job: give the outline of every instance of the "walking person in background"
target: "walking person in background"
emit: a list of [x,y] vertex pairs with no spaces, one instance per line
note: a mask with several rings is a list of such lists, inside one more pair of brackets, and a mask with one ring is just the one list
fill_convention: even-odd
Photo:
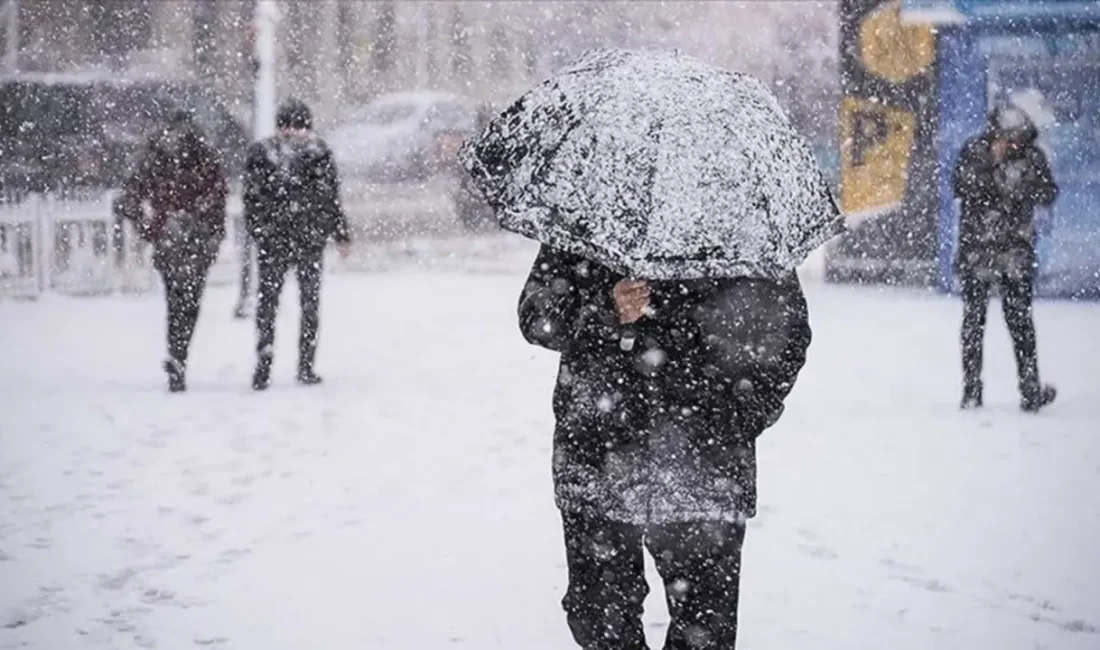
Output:
[[269,388],[274,353],[275,325],[281,291],[287,274],[293,266],[296,271],[301,311],[297,381],[305,385],[319,384],[321,379],[314,370],[319,328],[319,310],[324,251],[330,236],[340,245],[341,254],[346,256],[351,237],[340,199],[338,172],[330,149],[323,139],[312,131],[312,112],[302,101],[291,99],[280,106],[276,118],[277,134],[251,146],[246,162],[244,185],[244,206],[247,225],[256,245],[259,281],[256,315],[258,359],[252,382],[254,391]]
[[1013,342],[1022,411],[1036,412],[1056,399],[1056,387],[1040,382],[1032,304],[1037,271],[1035,206],[1050,206],[1056,199],[1058,190],[1045,155],[1036,144],[1037,130],[1024,112],[1013,107],[992,111],[985,132],[968,141],[961,152],[954,175],[954,194],[961,202],[956,270],[960,277],[964,312],[961,336],[964,377],[964,391],[961,406],[965,409],[980,407],[983,403],[982,363],[986,319],[991,292],[995,287],[1000,289],[1005,320]]
[[[163,365],[168,377],[169,390],[177,393],[186,389],[185,375],[190,343],[199,314],[201,301],[209,269],[216,258],[225,233],[227,186],[221,162],[188,111],[180,110],[172,114],[165,128],[151,138],[134,174],[126,181],[114,206],[116,217],[133,220],[139,234],[154,245],[153,261],[162,278],[167,304],[167,334],[168,356]],[[146,201],[151,205],[151,216],[146,220],[143,206]]]

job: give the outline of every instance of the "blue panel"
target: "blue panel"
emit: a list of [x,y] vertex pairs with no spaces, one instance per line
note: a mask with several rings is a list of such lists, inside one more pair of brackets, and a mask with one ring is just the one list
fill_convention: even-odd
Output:
[[977,51],[975,35],[970,29],[942,29],[940,39],[940,78],[941,82],[940,129],[937,140],[939,177],[939,286],[941,290],[955,292],[957,288],[953,271],[958,229],[958,207],[952,192],[952,179],[957,158],[966,140],[984,128],[987,112],[985,66]]
[[1094,0],[903,0],[903,9],[908,12],[934,18],[946,19],[950,16],[954,22],[962,21],[968,23],[988,21],[1019,20],[1086,20],[1100,18],[1100,4]]

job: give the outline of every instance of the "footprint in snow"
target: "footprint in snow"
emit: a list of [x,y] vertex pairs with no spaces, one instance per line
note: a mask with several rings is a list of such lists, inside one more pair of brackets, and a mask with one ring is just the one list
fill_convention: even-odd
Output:
[[125,587],[130,580],[139,572],[133,568],[125,568],[121,570],[110,574],[101,574],[98,578],[96,584],[100,589],[119,590]]
[[807,529],[797,529],[795,532],[803,539],[807,541],[814,542],[818,539],[816,534],[811,531]]
[[890,576],[890,579],[907,583],[912,586],[936,593],[952,593],[954,589],[942,581],[935,579],[930,579],[918,578],[910,576]]
[[49,550],[52,546],[52,539],[48,538],[41,538],[36,538],[36,539],[27,545],[30,548],[41,550]]
[[1009,600],[1024,602],[1035,606],[1043,610],[1057,612],[1062,610],[1054,603],[1046,599],[1041,600],[1034,597],[1023,594],[1013,593],[1008,593]]
[[221,552],[215,562],[220,564],[231,563],[239,559],[248,555],[252,552],[250,549],[240,548],[231,548]]
[[903,571],[919,575],[924,572],[918,567],[888,558],[884,558],[880,560],[880,564],[885,567]]
[[799,549],[803,552],[813,557],[832,560],[839,559],[839,555],[834,551],[824,546],[812,544],[800,544]]
[[1062,625],[1059,626],[1068,631],[1080,633],[1100,634],[1100,629],[1083,620],[1078,619],[1060,624]]
[[234,493],[215,499],[216,503],[227,506],[237,505],[245,501],[250,495],[243,493]]

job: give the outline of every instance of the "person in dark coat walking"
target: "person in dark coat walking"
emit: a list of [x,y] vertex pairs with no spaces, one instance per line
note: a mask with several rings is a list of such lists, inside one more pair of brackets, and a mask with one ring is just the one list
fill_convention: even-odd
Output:
[[806,304],[796,275],[777,282],[749,279],[651,283],[625,279],[601,265],[544,246],[537,256],[518,304],[520,330],[529,342],[562,353],[553,404],[556,422],[553,457],[555,496],[563,521],[569,583],[563,604],[575,642],[586,650],[641,650],[646,647],[641,617],[647,587],[642,548],[648,548],[664,581],[671,620],[665,650],[732,650],[736,640],[741,554],[746,520],[756,514],[756,440],[783,412],[783,403],[802,366],[811,337]]
[[953,189],[961,204],[956,270],[960,278],[964,311],[961,336],[964,383],[962,409],[980,407],[983,402],[982,365],[984,334],[990,294],[997,287],[1001,292],[1004,317],[1013,342],[1022,410],[1034,413],[1056,398],[1055,387],[1040,382],[1032,302],[1037,270],[1035,206],[1050,206],[1057,198],[1058,190],[1045,155],[1036,144],[1037,131],[1025,113],[1013,107],[992,111],[986,131],[968,141],[960,154],[954,174]]
[[293,267],[296,271],[301,310],[297,380],[304,385],[320,384],[321,378],[314,371],[319,325],[320,293],[325,245],[331,236],[340,245],[342,254],[346,254],[350,233],[340,200],[338,172],[331,151],[325,141],[313,132],[311,111],[303,102],[291,99],[280,106],[276,118],[278,133],[253,145],[247,158],[244,187],[244,205],[247,223],[257,248],[259,285],[256,314],[258,360],[252,384],[254,390],[263,390],[268,387],[274,354],[275,324],[280,295],[287,273]]
[[[168,356],[163,365],[171,392],[186,390],[185,375],[190,343],[198,317],[209,268],[215,260],[225,233],[227,186],[221,161],[188,111],[180,110],[172,114],[165,128],[151,138],[135,172],[127,180],[114,206],[116,217],[132,220],[141,236],[154,245],[153,261],[162,278],[166,295]],[[147,201],[151,206],[151,217],[146,220],[143,205]]]

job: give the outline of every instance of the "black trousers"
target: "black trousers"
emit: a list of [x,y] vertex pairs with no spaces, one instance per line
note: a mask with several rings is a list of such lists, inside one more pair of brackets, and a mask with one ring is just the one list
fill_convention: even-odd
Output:
[[985,331],[990,296],[995,284],[1000,288],[1005,321],[1013,343],[1019,387],[1024,396],[1039,390],[1039,376],[1036,337],[1032,308],[1035,277],[1031,274],[999,274],[986,277],[970,274],[961,276],[963,307],[963,320],[961,336],[964,383],[968,390],[979,389],[981,385]]
[[563,604],[574,640],[584,650],[644,650],[646,646],[642,621],[643,603],[648,591],[644,573],[643,547],[649,548],[664,584],[671,619],[664,650],[733,650],[736,638],[741,556],[745,530],[743,525],[723,522],[708,522],[673,524],[643,528],[582,514],[562,512],[570,583]]
[[258,258],[259,287],[256,314],[258,334],[257,348],[261,363],[271,363],[275,338],[275,324],[279,306],[280,296],[286,276],[291,268],[295,269],[298,286],[301,315],[299,338],[299,371],[312,370],[318,341],[320,292],[323,269],[323,247],[286,251],[270,252],[260,247]]
[[256,248],[251,233],[247,232],[247,227],[242,216],[236,224],[236,241],[239,257],[239,291],[238,304],[243,305],[250,299],[253,273],[253,255]]
[[185,366],[188,356],[190,344],[199,315],[201,302],[207,280],[207,276],[213,259],[195,247],[187,249],[187,253],[182,255],[162,250],[155,251],[157,266],[164,284],[167,309],[167,341],[169,357]]

